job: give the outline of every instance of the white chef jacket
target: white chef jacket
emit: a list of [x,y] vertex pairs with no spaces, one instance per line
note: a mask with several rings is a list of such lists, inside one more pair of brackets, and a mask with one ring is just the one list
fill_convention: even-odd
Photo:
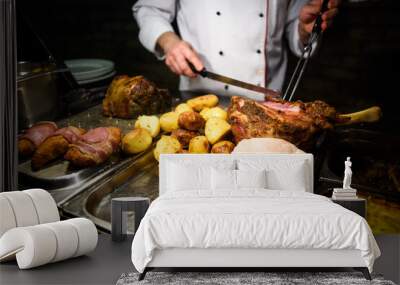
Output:
[[[182,39],[190,43],[199,55],[207,70],[247,82],[277,90],[281,90],[285,77],[287,62],[287,53],[284,39],[285,37],[292,52],[300,57],[303,47],[299,38],[298,23],[299,11],[308,0],[164,0],[139,0],[133,7],[133,14],[140,28],[139,39],[145,48],[154,53],[161,59],[163,55],[156,50],[156,42],[163,33],[170,31],[174,31],[171,23],[176,16],[180,35]],[[264,95],[198,76],[193,79],[181,75],[180,82],[180,90],[187,91],[211,92],[221,95],[240,95],[255,99],[263,99]]]

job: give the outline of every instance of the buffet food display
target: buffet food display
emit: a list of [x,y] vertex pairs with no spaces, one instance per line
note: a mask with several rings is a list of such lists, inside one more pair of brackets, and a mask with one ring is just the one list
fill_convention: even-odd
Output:
[[[269,138],[268,141],[257,140],[257,143],[248,143],[237,150],[239,152],[244,149],[248,152],[256,152],[259,148],[267,152],[282,151],[283,147],[276,148],[277,144],[286,146],[292,152],[302,151],[296,147],[306,150],[310,149],[317,135],[323,131],[331,129],[336,125],[353,123],[362,121],[366,122],[379,120],[380,114],[380,109],[375,107],[356,113],[343,115],[338,113],[333,107],[322,101],[304,103],[300,101],[290,102],[274,98],[268,98],[264,103],[236,96],[232,97],[230,106],[225,110],[222,106],[218,106],[219,101],[217,96],[210,94],[198,97],[179,104],[171,111],[163,114],[159,117],[155,116],[140,116],[135,125],[134,135],[128,133],[123,139],[126,145],[138,146],[134,149],[144,151],[152,145],[152,139],[157,140],[153,155],[158,161],[160,153],[230,153],[235,150],[235,145],[243,140],[249,140],[257,138]],[[272,139],[279,139],[277,143],[272,143]],[[161,132],[162,134],[160,138],[156,136]],[[147,132],[138,130],[144,128]]]
[[118,76],[110,85],[102,103],[56,122],[39,122],[21,133],[18,140],[18,147],[20,156],[19,177],[22,187],[39,187],[51,190],[55,198],[64,212],[71,215],[88,217],[106,229],[110,220],[110,202],[113,197],[134,196],[145,196],[153,199],[158,196],[158,162],[161,154],[177,154],[190,153],[194,154],[265,153],[301,153],[313,151],[323,133],[343,124],[377,121],[380,117],[380,109],[376,107],[352,114],[339,114],[333,107],[322,101],[304,103],[299,101],[289,102],[279,99],[266,97],[264,101],[257,101],[237,96],[224,100],[213,94],[208,94],[185,100],[180,100],[172,104],[172,98],[166,90],[160,89],[153,83],[141,76]]
[[[356,113],[344,115],[337,112],[333,107],[322,101],[304,103],[300,101],[292,102],[268,97],[262,102],[236,96],[232,97],[228,108],[219,105],[219,98],[214,94],[203,95],[183,102],[170,109],[171,99],[167,90],[157,88],[155,84],[141,76],[130,77],[126,76],[117,76],[108,89],[102,105],[102,115],[113,120],[121,119],[130,122],[131,127],[125,132],[111,120],[109,125],[98,126],[86,130],[78,126],[70,125],[59,129],[55,122],[39,122],[19,135],[18,146],[20,157],[31,158],[31,167],[33,171],[42,169],[54,161],[65,159],[74,167],[81,168],[97,166],[107,162],[112,155],[121,151],[124,156],[135,155],[153,148],[154,157],[158,160],[161,153],[231,153],[239,142],[255,138],[274,138],[283,140],[283,143],[290,143],[303,150],[309,150],[318,134],[337,125],[363,121],[377,121],[380,116],[380,109],[375,107]],[[271,143],[258,141],[257,143],[247,143],[244,148],[248,152],[256,152],[258,148],[267,151]],[[235,151],[241,152],[243,146]]]

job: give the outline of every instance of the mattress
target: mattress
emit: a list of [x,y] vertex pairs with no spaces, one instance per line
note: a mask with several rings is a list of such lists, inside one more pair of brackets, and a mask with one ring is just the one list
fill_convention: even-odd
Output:
[[367,267],[372,271],[374,260],[381,254],[370,228],[364,218],[334,203],[326,197],[306,192],[268,190],[260,189],[248,189],[233,192],[223,191],[219,194],[208,195],[195,190],[189,191],[165,193],[154,201],[143,219],[137,231],[132,244],[132,261],[137,271],[142,272],[153,258],[155,250],[176,248],[185,249],[217,249],[221,248],[240,249],[310,249],[359,250]]

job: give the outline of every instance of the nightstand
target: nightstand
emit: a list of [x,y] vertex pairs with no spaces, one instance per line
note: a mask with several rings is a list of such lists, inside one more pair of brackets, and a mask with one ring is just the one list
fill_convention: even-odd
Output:
[[333,202],[338,204],[345,208],[354,212],[365,218],[366,218],[366,213],[367,203],[366,199],[360,198],[355,198],[351,199],[331,199]]
[[121,197],[117,198],[113,198],[111,202],[111,209],[112,241],[122,241],[127,238],[128,230],[128,213],[132,211],[134,212],[135,224],[135,231],[136,231],[150,204],[150,199],[145,197]]

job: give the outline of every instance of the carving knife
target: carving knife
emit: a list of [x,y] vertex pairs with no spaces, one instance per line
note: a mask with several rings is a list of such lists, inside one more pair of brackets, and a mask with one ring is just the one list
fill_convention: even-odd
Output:
[[211,72],[207,70],[204,67],[203,69],[199,71],[189,62],[188,63],[193,72],[202,76],[202,77],[207,78],[221,82],[227,84],[232,85],[249,90],[256,92],[258,92],[275,98],[280,97],[278,98],[282,97],[280,92],[269,89],[256,85],[245,82],[225,76]]

